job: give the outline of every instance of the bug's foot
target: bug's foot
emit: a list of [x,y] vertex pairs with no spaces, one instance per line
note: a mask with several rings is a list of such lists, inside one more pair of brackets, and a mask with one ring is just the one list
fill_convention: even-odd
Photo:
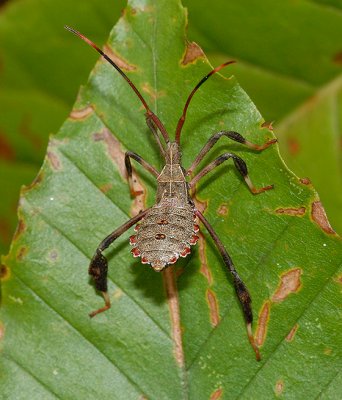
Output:
[[106,304],[102,307],[96,310],[89,313],[89,317],[93,318],[94,316],[107,310],[111,307],[111,304],[110,299],[108,293],[109,292],[102,292],[103,298],[104,296],[105,303]]
[[251,323],[247,323],[247,332],[249,341],[254,351],[256,356],[256,360],[259,361],[261,360],[261,356],[260,353],[259,348],[256,343],[253,335]]
[[256,188],[254,187],[250,188],[251,192],[254,194],[258,194],[268,190],[270,190],[274,188],[274,187],[273,183],[272,185],[269,185],[265,187],[260,188]]

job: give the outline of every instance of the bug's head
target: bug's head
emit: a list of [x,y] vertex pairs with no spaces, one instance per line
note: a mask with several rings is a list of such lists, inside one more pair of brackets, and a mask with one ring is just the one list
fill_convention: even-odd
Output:
[[181,153],[180,148],[177,142],[170,142],[167,144],[166,157],[166,162],[169,164],[180,164],[181,158]]

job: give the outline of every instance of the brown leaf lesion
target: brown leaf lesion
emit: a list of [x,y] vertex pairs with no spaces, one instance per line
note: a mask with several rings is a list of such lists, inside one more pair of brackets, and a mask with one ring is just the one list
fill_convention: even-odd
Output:
[[199,59],[201,59],[205,58],[205,54],[201,48],[197,43],[193,42],[188,42],[186,46],[185,53],[182,60],[181,64],[185,66],[186,65],[193,63]]
[[[106,128],[99,132],[94,134],[93,137],[95,141],[103,141],[106,145],[109,156],[114,163],[118,169],[119,173],[124,180],[128,181],[127,173],[125,165],[125,151],[122,149],[121,144],[117,138]],[[133,180],[135,190],[138,194],[134,197],[131,208],[131,215],[135,216],[142,210],[146,209],[146,195],[147,197],[146,189],[133,168],[132,180]],[[109,186],[103,185],[101,190],[107,190]]]
[[324,208],[322,204],[319,200],[315,201],[311,204],[311,216],[313,221],[325,232],[329,234],[336,234],[329,222]]
[[295,293],[299,291],[301,287],[301,282],[302,268],[294,268],[282,274],[280,278],[280,282],[276,290],[271,298],[272,302],[281,302],[285,300],[291,293]]

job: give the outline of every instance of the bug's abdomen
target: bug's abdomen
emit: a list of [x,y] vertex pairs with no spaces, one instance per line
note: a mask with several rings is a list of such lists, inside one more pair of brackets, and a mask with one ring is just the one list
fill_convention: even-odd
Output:
[[166,265],[175,263],[179,257],[186,257],[190,252],[190,246],[196,244],[198,238],[197,233],[199,229],[194,220],[194,214],[193,210],[190,206],[185,208],[165,206],[154,206],[151,210],[145,217],[140,224],[137,225],[135,229],[137,233],[130,237],[130,242],[133,247],[131,251],[135,257],[140,256],[142,263],[149,263],[157,271],[162,270]]

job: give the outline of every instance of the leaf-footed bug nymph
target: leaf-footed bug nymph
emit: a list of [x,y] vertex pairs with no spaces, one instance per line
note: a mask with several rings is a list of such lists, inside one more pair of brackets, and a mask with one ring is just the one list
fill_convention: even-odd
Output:
[[255,187],[249,177],[246,164],[240,157],[233,153],[225,153],[221,155],[198,172],[193,174],[202,160],[220,138],[224,136],[249,148],[260,151],[275,143],[277,139],[272,139],[261,145],[251,143],[238,133],[234,131],[221,131],[211,136],[188,169],[183,168],[181,162],[180,141],[182,128],[186,118],[187,110],[193,96],[200,86],[211,76],[235,61],[227,62],[210,71],[194,88],[188,97],[177,125],[175,135],[175,140],[171,141],[168,133],[159,118],[154,114],[141,94],[134,84],[115,62],[90,40],[74,29],[67,26],[65,28],[81,38],[99,53],[119,72],[136,94],[146,111],[145,115],[147,126],[151,131],[157,143],[161,154],[165,161],[165,165],[160,172],[137,154],[130,151],[125,152],[125,162],[131,194],[136,195],[133,184],[131,158],[139,163],[157,179],[157,188],[155,205],[139,213],[110,234],[99,244],[89,266],[89,273],[93,278],[96,289],[102,293],[105,302],[104,306],[90,313],[92,317],[110,308],[110,299],[107,289],[107,280],[108,262],[102,252],[107,248],[121,235],[135,224],[135,234],[130,237],[131,251],[134,257],[140,257],[143,264],[150,264],[155,271],[161,271],[168,266],[175,263],[179,257],[186,257],[191,251],[191,246],[195,245],[198,240],[199,225],[195,222],[199,220],[209,232],[232,278],[237,296],[241,304],[246,323],[248,337],[256,355],[256,359],[260,361],[260,353],[252,332],[252,324],[253,318],[251,304],[251,298],[245,285],[236,270],[232,260],[217,234],[204,216],[195,206],[190,194],[195,185],[199,180],[225,161],[232,159],[237,170],[241,175],[254,195],[273,188],[273,184],[259,189]]

